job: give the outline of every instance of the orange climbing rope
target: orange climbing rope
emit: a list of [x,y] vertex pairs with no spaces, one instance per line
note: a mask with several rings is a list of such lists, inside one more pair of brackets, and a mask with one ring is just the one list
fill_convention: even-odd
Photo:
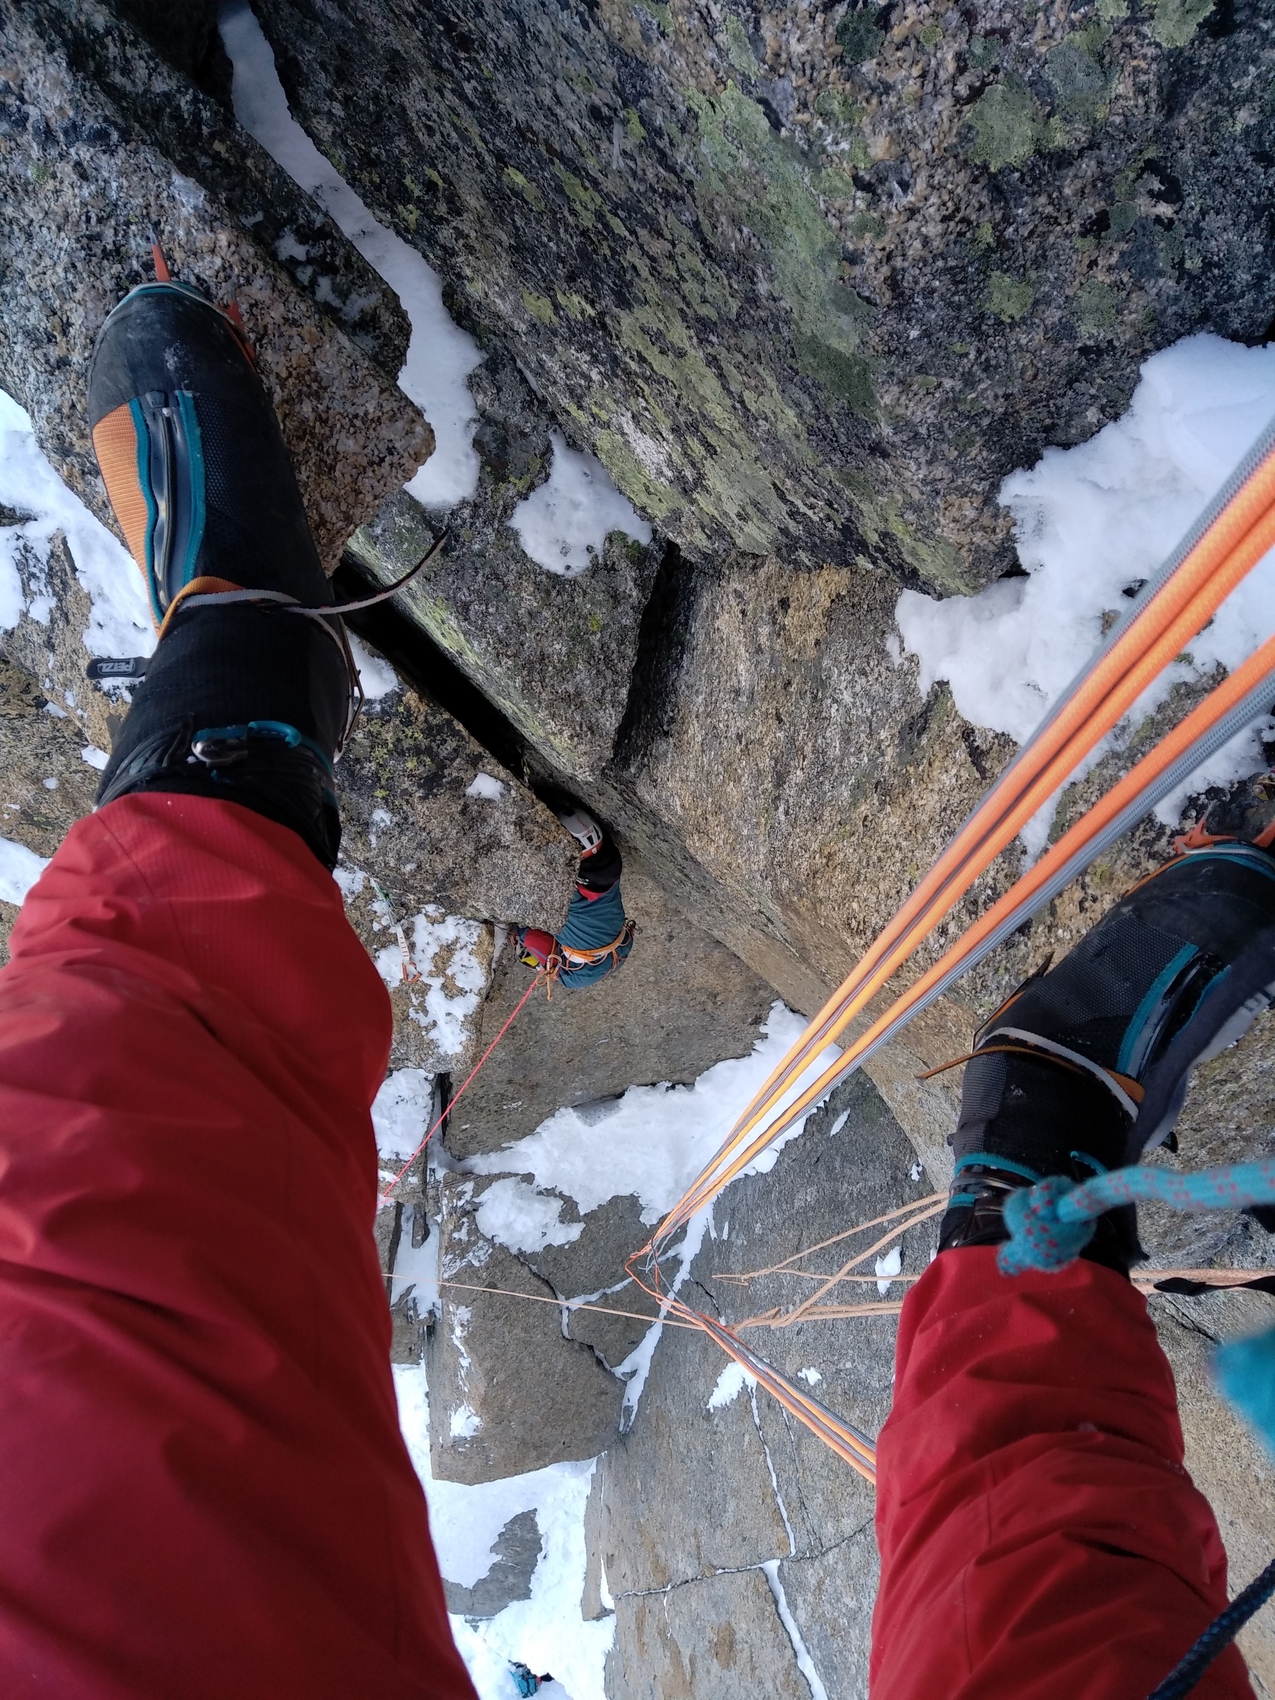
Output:
[[[627,1267],[669,1316],[696,1322],[853,1466],[870,1475],[875,1454],[862,1435],[785,1380],[722,1324],[701,1315],[662,1289],[658,1261],[676,1234],[781,1133],[959,977],[1016,929],[1215,750],[1268,708],[1275,688],[1275,637],[1262,645],[1097,803],[925,973],[803,1088],[804,1077],[996,858],[1123,717],[1275,543],[1275,425],[1262,435],[1162,568],[964,824],[934,865],[746,1107],[720,1149]],[[640,1259],[651,1286],[637,1273]]]

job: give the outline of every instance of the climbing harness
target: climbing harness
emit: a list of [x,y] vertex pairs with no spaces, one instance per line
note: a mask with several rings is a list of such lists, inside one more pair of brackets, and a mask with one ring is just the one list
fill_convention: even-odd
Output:
[[547,1000],[551,1001],[553,988],[563,974],[610,959],[613,968],[619,967],[620,952],[626,950],[640,929],[632,918],[627,918],[618,936],[607,945],[589,948],[571,947],[555,937],[552,942],[553,949],[542,959],[525,948],[518,959],[525,965],[536,969],[545,983]]
[[589,966],[610,959],[613,967],[619,965],[619,953],[631,944],[637,931],[637,924],[632,918],[628,918],[616,938],[605,946],[582,949],[557,941],[560,955],[558,972],[568,972],[575,968]]
[[[731,1329],[684,1304],[661,1281],[660,1260],[677,1234],[784,1131],[962,975],[1002,942],[1231,737],[1265,713],[1275,692],[1275,638],[1270,639],[1219,685],[1063,835],[948,951],[804,1085],[811,1071],[986,870],[1212,617],[1228,595],[1275,544],[1275,425],[1264,432],[1187,534],[956,834],[953,840],[740,1115],[725,1143],[626,1267],[669,1317],[695,1322],[781,1399],[781,1403],[865,1475],[873,1469],[874,1449],[859,1447],[850,1428],[756,1357]],[[1171,1110],[1166,1103],[1147,1121],[1152,1141]]]

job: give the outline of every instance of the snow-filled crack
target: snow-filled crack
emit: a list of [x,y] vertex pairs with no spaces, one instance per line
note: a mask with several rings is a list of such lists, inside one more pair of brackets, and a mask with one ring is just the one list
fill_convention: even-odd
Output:
[[828,1700],[827,1691],[817,1671],[788,1603],[779,1573],[780,1560],[771,1560],[761,1566],[772,1591],[778,1615],[791,1643],[797,1664],[810,1689],[813,1700]]
[[787,1508],[778,1481],[770,1449],[762,1429],[757,1400],[757,1389],[755,1381],[749,1388],[750,1406],[753,1420],[763,1451],[776,1503],[784,1525],[789,1544],[789,1557],[796,1553],[797,1547]]

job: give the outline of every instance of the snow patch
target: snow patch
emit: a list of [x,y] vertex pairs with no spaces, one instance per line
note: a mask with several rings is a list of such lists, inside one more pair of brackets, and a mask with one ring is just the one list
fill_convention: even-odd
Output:
[[21,844],[0,837],[0,901],[20,906],[48,863],[48,859],[42,858]]
[[891,1278],[900,1274],[902,1269],[902,1246],[897,1244],[875,1260],[875,1273],[878,1278],[877,1283],[878,1292],[882,1297],[888,1293],[891,1283]]
[[415,1150],[430,1124],[433,1110],[435,1076],[422,1069],[406,1068],[391,1072],[382,1084],[372,1105],[371,1114],[379,1157],[389,1162],[403,1161]]
[[509,523],[518,535],[525,553],[545,570],[575,578],[591,565],[611,531],[620,531],[643,546],[650,543],[653,531],[616,487],[601,463],[593,455],[568,448],[560,431],[550,432],[553,455],[549,479],[515,507]]
[[507,793],[508,787],[498,779],[480,770],[466,790],[465,795],[494,802],[500,802]]
[[849,1118],[850,1112],[847,1110],[842,1112],[837,1116],[829,1130],[829,1137],[837,1135],[846,1124]]
[[[669,1210],[722,1143],[739,1112],[805,1028],[805,1020],[776,1001],[750,1056],[716,1063],[690,1086],[634,1086],[613,1102],[604,1118],[567,1108],[559,1110],[530,1135],[498,1152],[475,1156],[467,1166],[476,1173],[516,1173],[532,1175],[538,1188],[571,1196],[583,1215],[617,1195],[636,1194],[642,1206],[642,1221],[652,1226]],[[768,1173],[783,1145],[801,1131],[802,1119],[744,1172]]]
[[471,1438],[481,1430],[482,1422],[478,1415],[467,1404],[463,1403],[453,1411],[450,1421],[450,1433],[452,1437],[466,1439]]
[[363,870],[353,865],[339,864],[333,871],[333,878],[347,901],[359,895],[366,886],[367,877]]
[[818,1368],[808,1367],[800,1369],[797,1373],[798,1377],[803,1380],[811,1387],[817,1386],[824,1378]]
[[92,614],[83,640],[90,655],[119,657],[151,654],[156,642],[140,573],[127,551],[66,486],[37,444],[30,416],[8,395],[0,390],[0,502],[26,516],[13,526],[0,527],[0,629],[13,629],[25,611],[46,622],[52,607],[51,599],[36,592],[28,609],[18,565],[20,558],[35,575],[48,564],[55,533],[62,531],[79,579],[90,599]]
[[109,754],[91,745],[86,745],[80,751],[81,759],[96,770],[104,771],[109,761]]
[[477,1227],[483,1235],[515,1252],[536,1253],[549,1246],[573,1243],[583,1232],[583,1223],[561,1223],[562,1200],[542,1193],[518,1177],[508,1177],[494,1183],[483,1195],[476,1212]]
[[[949,681],[957,709],[972,724],[1008,734],[1022,744],[1096,648],[1111,614],[1128,609],[1130,594],[1158,568],[1275,413],[1275,347],[1249,348],[1201,333],[1147,359],[1128,412],[1085,443],[1069,449],[1048,448],[1035,467],[1009,475],[998,498],[1014,517],[1018,554],[1027,576],[999,581],[976,596],[935,599],[910,590],[901,593],[895,614],[905,647],[920,661],[919,685],[924,694],[938,678]],[[1183,680],[1199,680],[1220,665],[1232,670],[1275,630],[1275,555],[1272,551],[1236,588],[1209,626],[1144,694],[1113,738],[1116,745]],[[1256,730],[1247,730],[1218,752],[1155,811],[1162,821],[1175,824],[1187,797],[1213,785],[1225,785],[1265,767]],[[1056,802],[1051,801],[1022,834],[1030,853],[1037,854],[1046,842]]]
[[558,1464],[535,1472],[471,1486],[432,1479],[429,1468],[428,1398],[424,1367],[395,1365],[394,1374],[401,1428],[428,1501],[431,1529],[443,1576],[470,1588],[489,1572],[500,1533],[513,1516],[534,1509],[543,1546],[527,1600],[514,1602],[489,1621],[451,1618],[452,1631],[482,1700],[510,1700],[509,1659],[522,1659],[538,1671],[552,1671],[556,1683],[546,1692],[557,1700],[599,1700],[604,1691],[603,1668],[614,1637],[614,1618],[586,1624],[580,1612],[586,1569],[584,1514],[596,1461]]
[[722,1371],[705,1407],[706,1413],[728,1408],[747,1387],[755,1385],[756,1378],[735,1360],[730,1360]]
[[385,659],[372,651],[352,632],[347,632],[349,642],[365,697],[369,702],[379,700],[399,689],[401,683],[395,671]]
[[[468,1036],[467,1024],[476,1011],[488,980],[476,950],[483,931],[481,923],[458,917],[421,912],[404,925],[411,938],[411,958],[421,978],[410,986],[410,1014],[444,1057],[458,1056],[464,1051]],[[392,991],[403,987],[403,952],[397,941],[378,952],[375,961],[383,980]]]
[[426,508],[447,509],[473,496],[477,488],[479,459],[472,442],[478,419],[466,379],[484,358],[474,339],[454,324],[443,305],[441,280],[417,251],[379,222],[291,116],[270,46],[246,0],[232,0],[219,11],[221,37],[233,67],[232,96],[236,117],[297,184],[313,197],[396,294],[411,322],[411,341],[397,383],[432,425],[437,443],[433,454],[406,487]]

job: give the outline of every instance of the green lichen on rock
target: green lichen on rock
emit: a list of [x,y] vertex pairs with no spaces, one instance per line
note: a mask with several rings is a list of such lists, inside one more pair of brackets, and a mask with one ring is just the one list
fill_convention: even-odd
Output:
[[1055,112],[1064,119],[1074,119],[1085,126],[1102,122],[1107,112],[1110,93],[1110,80],[1095,55],[1096,31],[1072,32],[1046,55],[1045,68],[1053,92]]
[[506,166],[502,173],[503,181],[521,195],[533,209],[539,212],[544,212],[546,203],[539,191],[521,172],[511,166]]
[[1007,323],[1016,321],[1024,316],[1029,309],[1034,298],[1034,290],[1030,281],[997,271],[989,277],[984,303],[988,310]]
[[[903,516],[899,499],[892,495],[882,495],[864,471],[844,467],[838,475],[857,511],[864,539],[870,550],[877,550],[889,538],[907,565],[927,583],[945,594],[972,594],[975,589],[966,565],[959,552],[943,539],[924,540]],[[871,566],[871,560],[863,560],[862,565]]]
[[751,44],[741,22],[734,13],[728,13],[724,27],[728,60],[735,69],[747,75],[756,75],[760,67]]
[[717,104],[698,94],[689,97],[698,118],[704,158],[710,163],[699,184],[702,203],[718,197],[730,203],[765,242],[777,290],[792,312],[798,367],[864,415],[874,412],[870,369],[861,345],[875,309],[840,281],[842,250],[809,184],[807,160],[796,148],[775,137],[763,109],[731,83]]
[[1119,320],[1118,304],[1115,294],[1109,286],[1096,279],[1090,279],[1081,286],[1072,301],[1072,313],[1081,332],[1091,336],[1105,336],[1115,330]]
[[850,7],[836,30],[836,38],[848,63],[859,64],[874,58],[885,40],[885,32],[877,25],[878,8],[873,4]]
[[1010,74],[984,92],[969,114],[976,133],[973,157],[994,172],[1008,166],[1022,165],[1035,153],[1043,135],[1043,116],[1038,103],[1025,82],[1015,74]]
[[1154,14],[1151,24],[1151,33],[1154,39],[1166,48],[1179,48],[1187,45],[1204,19],[1213,11],[1215,0],[1153,0]]
[[522,291],[522,300],[527,312],[535,319],[548,327],[556,323],[556,316],[552,305],[547,298],[535,294],[529,291]]

